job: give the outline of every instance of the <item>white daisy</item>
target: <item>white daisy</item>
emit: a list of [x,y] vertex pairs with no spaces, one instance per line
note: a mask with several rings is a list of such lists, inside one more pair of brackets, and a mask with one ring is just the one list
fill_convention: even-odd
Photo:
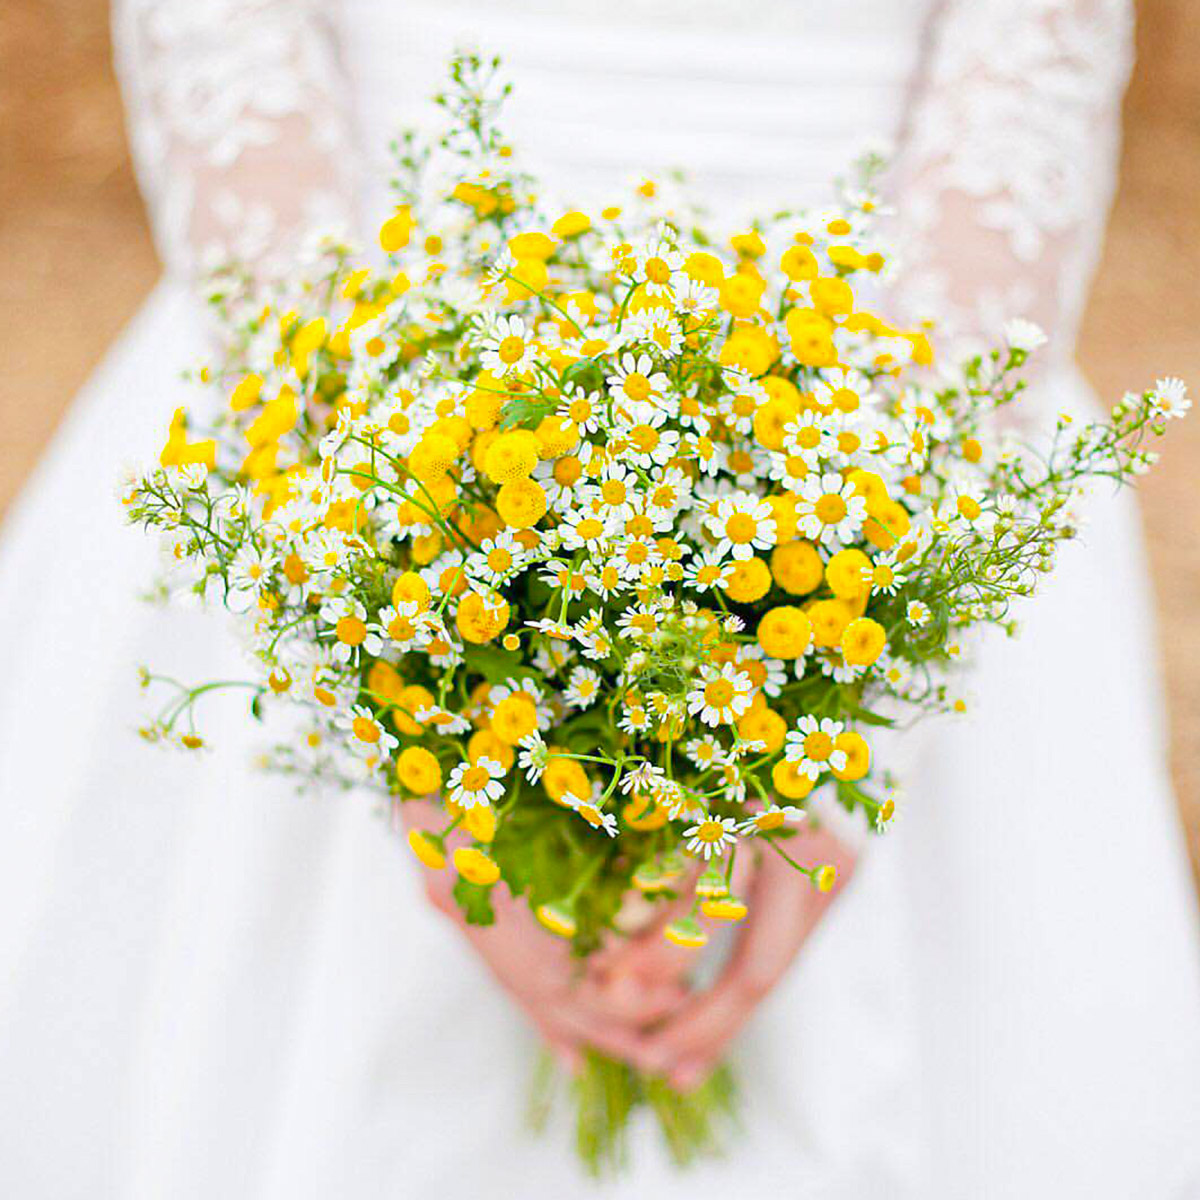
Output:
[[511,372],[523,370],[532,359],[534,348],[533,339],[522,318],[514,315],[499,318],[488,327],[481,344],[480,362],[482,366],[493,374],[502,377]]
[[593,669],[582,665],[574,668],[569,676],[568,685],[564,693],[564,702],[572,708],[585,709],[591,706],[599,697],[601,682],[601,676]]
[[684,830],[685,847],[688,852],[707,861],[724,853],[726,849],[737,844],[736,821],[731,817],[707,816],[696,824]]
[[799,719],[797,730],[788,733],[785,742],[785,759],[798,765],[797,769],[815,782],[823,770],[830,768],[837,770],[844,768],[846,761],[845,752],[836,748],[835,740],[844,730],[843,724],[830,718],[817,719],[809,714]]
[[452,802],[468,810],[478,805],[496,802],[504,796],[505,788],[502,781],[506,769],[498,762],[482,755],[473,763],[461,762],[453,770],[447,780],[447,795]]
[[748,492],[736,492],[719,500],[716,515],[708,517],[707,526],[717,539],[717,552],[722,555],[731,554],[734,559],[745,560],[754,556],[755,549],[767,550],[775,546],[776,528],[774,510],[763,498]]
[[720,667],[706,665],[699,671],[699,679],[688,696],[688,711],[708,725],[731,724],[750,707],[753,689],[749,676],[727,663]]
[[820,476],[807,479],[801,489],[797,508],[800,516],[799,528],[804,537],[830,545],[844,545],[853,541],[860,531],[866,516],[866,502],[864,497],[856,493],[853,485],[839,474],[827,473]]
[[606,381],[613,397],[620,403],[631,403],[637,405],[652,403],[665,392],[669,384],[666,374],[656,370],[652,358],[647,354],[636,355],[628,351],[621,358]]

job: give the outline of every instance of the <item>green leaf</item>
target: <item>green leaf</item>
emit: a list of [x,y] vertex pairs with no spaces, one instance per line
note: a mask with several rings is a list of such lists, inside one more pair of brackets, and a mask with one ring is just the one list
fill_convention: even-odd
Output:
[[490,898],[490,888],[480,886],[460,877],[453,887],[453,895],[464,915],[468,925],[488,926],[495,922],[495,914]]

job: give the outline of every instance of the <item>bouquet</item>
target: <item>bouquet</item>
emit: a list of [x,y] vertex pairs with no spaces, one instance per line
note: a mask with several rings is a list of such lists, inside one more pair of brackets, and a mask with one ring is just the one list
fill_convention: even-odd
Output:
[[[891,270],[880,236],[879,158],[862,158],[830,211],[777,213],[722,241],[680,199],[647,182],[618,207],[545,212],[497,124],[505,94],[495,62],[462,55],[451,62],[443,135],[395,142],[395,204],[373,259],[328,236],[308,248],[302,268],[269,294],[236,267],[218,274],[210,302],[223,326],[223,359],[197,376],[220,399],[196,412],[176,411],[157,467],[131,482],[124,497],[130,519],[165,535],[173,587],[235,611],[249,644],[249,678],[191,687],[144,672],[144,683],[170,689],[145,737],[200,748],[197,701],[218,686],[248,688],[253,715],[285,705],[299,718],[268,761],[304,782],[329,781],[377,793],[386,812],[420,797],[437,804],[440,823],[407,833],[422,871],[455,873],[454,897],[469,923],[492,922],[495,888],[525,898],[545,930],[584,958],[621,932],[628,895],[677,905],[664,936],[698,951],[716,926],[746,917],[732,874],[737,856],[780,855],[821,890],[835,882],[830,864],[801,861],[787,845],[821,798],[883,830],[896,808],[891,771],[872,752],[880,733],[962,705],[954,669],[969,630],[1010,623],[1012,599],[1030,594],[1076,526],[1082,486],[1101,477],[1123,483],[1152,463],[1144,442],[1188,403],[1178,380],[1124,398],[1102,424],[1059,419],[1046,445],[1021,446],[995,417],[1024,391],[1021,370],[1042,337],[1028,322],[1010,322],[1004,345],[936,371],[930,330],[899,327],[863,307],[862,296]],[[595,1054],[576,1081],[581,1151],[594,1168],[618,1160],[628,1114],[649,1104],[681,1162],[715,1146],[733,1113],[732,1080],[723,1069],[688,1096]]]

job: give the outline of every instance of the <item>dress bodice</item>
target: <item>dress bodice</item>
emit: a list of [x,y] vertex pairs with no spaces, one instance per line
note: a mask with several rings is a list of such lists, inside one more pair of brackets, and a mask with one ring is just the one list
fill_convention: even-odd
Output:
[[397,122],[421,124],[434,112],[427,98],[441,86],[446,60],[456,46],[500,54],[515,85],[505,123],[525,163],[556,197],[576,203],[611,200],[635,177],[684,169],[698,197],[731,218],[766,207],[811,205],[827,199],[833,178],[868,141],[895,140],[914,84],[932,0],[645,0],[607,4],[599,0],[411,0],[388,15],[372,0],[342,0],[340,26],[362,144],[373,160],[370,178],[386,178],[379,158]]
[[1004,317],[1030,317],[1052,334],[1052,354],[1069,359],[1113,192],[1122,90],[1130,63],[1132,0],[597,0],[115,0],[116,40],[136,159],[164,258],[173,272],[193,275],[219,258],[240,257],[267,271],[288,269],[308,228],[338,219],[369,230],[386,205],[387,142],[396,128],[430,121],[429,93],[438,87],[450,51],[465,45],[503,56],[516,87],[508,113],[508,131],[547,197],[585,204],[608,200],[637,174],[683,168],[723,229],[765,210],[821,204],[832,180],[871,139],[897,143],[891,197],[899,210],[900,284],[894,295],[905,319],[937,318],[946,336],[998,335]]

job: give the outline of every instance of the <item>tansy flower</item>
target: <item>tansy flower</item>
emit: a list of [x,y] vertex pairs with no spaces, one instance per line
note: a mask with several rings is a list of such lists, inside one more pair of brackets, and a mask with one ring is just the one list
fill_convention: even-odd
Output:
[[775,543],[776,529],[774,510],[765,500],[746,492],[737,492],[720,500],[715,516],[710,517],[707,523],[710,530],[718,540],[717,552],[722,555],[731,555],[736,559],[753,558],[755,549],[769,550]]
[[737,844],[736,821],[730,817],[707,816],[696,824],[684,830],[685,847],[688,852],[707,861],[724,853],[727,849]]
[[480,757],[474,763],[462,762],[454,768],[447,780],[447,793],[449,800],[467,811],[477,805],[493,803],[504,797],[505,787],[501,781],[506,770],[499,762],[487,757]]
[[731,724],[749,708],[753,689],[749,676],[729,664],[719,667],[708,665],[701,668],[699,679],[688,696],[688,711],[710,726]]
[[846,752],[836,749],[835,740],[843,731],[843,724],[830,718],[817,719],[809,714],[799,719],[797,730],[788,733],[785,748],[785,757],[801,773],[816,781],[824,769],[843,770],[846,764]]

